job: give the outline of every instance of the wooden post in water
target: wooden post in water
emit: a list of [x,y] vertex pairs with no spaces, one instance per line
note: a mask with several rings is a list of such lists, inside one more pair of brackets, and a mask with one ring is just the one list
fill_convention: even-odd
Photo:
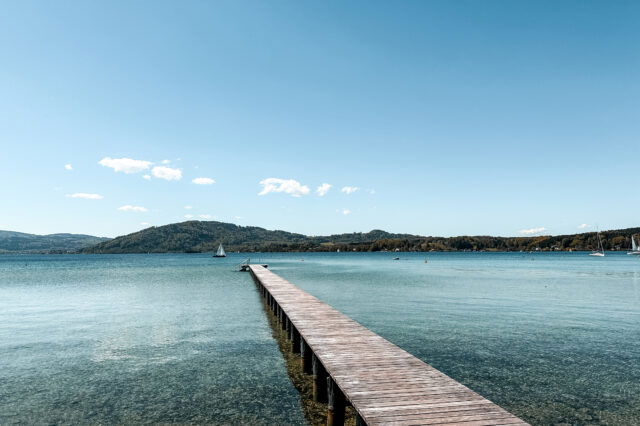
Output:
[[291,327],[292,331],[292,340],[291,338],[292,344],[291,349],[294,354],[299,354],[300,352],[300,345],[301,337],[299,332],[294,326]]
[[313,385],[313,399],[315,402],[326,403],[327,401],[327,373],[324,367],[318,358],[314,354],[312,357]]
[[305,374],[312,374],[312,350],[307,344],[305,340],[301,338],[300,342],[301,358],[302,367]]
[[345,399],[344,395],[333,379],[331,377],[327,377],[328,399],[327,422],[327,426],[343,426],[345,418]]

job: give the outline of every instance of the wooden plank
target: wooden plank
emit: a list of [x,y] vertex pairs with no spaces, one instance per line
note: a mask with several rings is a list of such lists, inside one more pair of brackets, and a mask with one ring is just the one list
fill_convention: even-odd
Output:
[[[263,290],[262,295],[278,306],[282,316],[288,319],[283,326],[295,327],[295,335],[299,335],[303,349],[312,351],[316,362],[316,379],[321,378],[325,370],[330,378],[329,383],[334,386],[333,395],[343,395],[367,425],[389,424],[404,425],[460,425],[469,426],[527,424],[505,410],[356,322],[260,265],[249,265],[250,274]],[[330,411],[331,417],[339,422],[340,413]],[[316,387],[323,381],[317,380]]]

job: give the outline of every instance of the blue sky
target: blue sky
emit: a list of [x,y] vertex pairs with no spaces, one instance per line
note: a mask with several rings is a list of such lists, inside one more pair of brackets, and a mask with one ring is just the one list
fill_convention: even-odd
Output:
[[[276,1],[6,2],[0,17],[0,229],[39,233],[72,232],[111,236],[188,219],[211,219],[317,235],[377,229],[426,235],[571,233],[595,228],[607,229],[639,226],[640,42],[640,3],[620,1],[425,1],[379,2],[369,0],[346,2]],[[332,185],[322,197],[316,191],[323,184]]]

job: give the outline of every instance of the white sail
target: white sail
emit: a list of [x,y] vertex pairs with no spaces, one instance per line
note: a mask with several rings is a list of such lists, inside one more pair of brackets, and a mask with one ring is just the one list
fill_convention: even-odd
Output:
[[223,248],[222,244],[220,244],[217,250],[216,255],[216,256],[221,257],[225,257],[226,255],[226,254]]
[[599,231],[597,232],[598,242],[598,250],[594,251],[588,255],[592,256],[596,256],[603,257],[605,256],[605,254],[604,250]]
[[633,236],[631,237],[632,245],[632,251],[639,251],[639,249],[635,241]]

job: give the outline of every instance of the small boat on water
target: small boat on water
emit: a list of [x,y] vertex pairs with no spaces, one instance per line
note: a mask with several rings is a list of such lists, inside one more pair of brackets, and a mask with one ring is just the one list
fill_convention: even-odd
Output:
[[640,248],[638,245],[635,241],[633,234],[631,237],[632,247],[630,252],[627,252],[628,255],[640,255]]
[[597,233],[599,248],[600,249],[589,254],[591,256],[604,257],[605,255],[599,231]]
[[211,256],[217,258],[222,257],[226,257],[226,252],[225,252],[223,247],[222,244],[220,244],[215,255]]

